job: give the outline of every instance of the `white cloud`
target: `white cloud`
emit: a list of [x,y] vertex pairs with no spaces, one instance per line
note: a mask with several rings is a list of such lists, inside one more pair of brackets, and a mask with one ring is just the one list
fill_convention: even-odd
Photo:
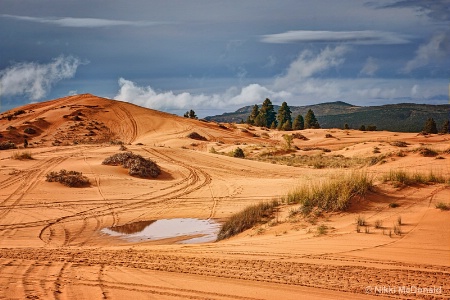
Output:
[[433,36],[428,43],[421,45],[416,52],[416,56],[412,60],[408,61],[404,68],[403,68],[402,72],[409,73],[414,70],[421,67],[425,66],[432,62],[436,60],[442,59],[450,56],[450,32],[440,32],[433,35]]
[[2,15],[0,16],[19,20],[54,25],[62,27],[89,28],[103,27],[120,26],[138,26],[136,27],[150,26],[166,24],[171,24],[168,22],[162,22],[140,21],[132,21],[116,20],[93,18],[76,18],[68,17],[60,18],[52,17],[54,18],[32,17],[25,16],[7,15]]
[[338,46],[334,48],[327,47],[315,56],[311,51],[307,50],[302,51],[296,60],[291,63],[287,70],[285,75],[279,77],[275,80],[274,87],[278,89],[283,89],[296,84],[318,73],[326,70],[330,68],[340,66],[344,61],[344,55],[350,50],[344,46]]
[[0,71],[0,85],[2,94],[7,96],[20,95],[26,95],[32,100],[38,100],[43,98],[54,84],[64,79],[72,78],[75,74],[77,69],[81,62],[78,58],[71,56],[65,56],[61,55],[48,64],[28,63],[18,63],[4,70]]
[[410,42],[409,39],[411,37],[405,35],[391,32],[375,31],[368,30],[364,31],[308,31],[301,30],[297,31],[289,31],[282,33],[266,35],[263,35],[261,41],[267,43],[293,43],[297,42],[312,43],[335,43],[356,44],[363,45],[386,44],[388,45],[393,44],[405,44]]
[[362,75],[373,76],[379,68],[378,64],[377,64],[375,59],[371,57],[368,57],[365,64],[362,69],[361,68],[360,75]]

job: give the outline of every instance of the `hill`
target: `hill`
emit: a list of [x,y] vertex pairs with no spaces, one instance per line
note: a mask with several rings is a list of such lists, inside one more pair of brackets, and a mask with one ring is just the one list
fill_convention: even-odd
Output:
[[[313,110],[322,128],[342,128],[346,122],[352,129],[357,129],[362,125],[376,125],[378,130],[383,130],[401,132],[420,132],[423,128],[425,121],[430,117],[434,118],[439,128],[448,117],[450,105],[435,105],[407,103],[377,106],[356,106],[340,101],[304,106],[290,106],[293,118],[300,114],[304,116],[309,109]],[[245,106],[231,113],[225,113],[221,115],[205,117],[206,120],[221,122],[239,122],[246,120],[251,111],[252,106]],[[274,106],[276,112],[280,106]]]

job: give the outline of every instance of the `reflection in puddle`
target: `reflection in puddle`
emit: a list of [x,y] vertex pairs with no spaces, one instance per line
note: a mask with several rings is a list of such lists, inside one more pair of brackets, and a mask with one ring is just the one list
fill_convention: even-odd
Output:
[[123,225],[106,228],[102,229],[102,232],[111,236],[122,237],[130,241],[145,240],[157,240],[176,237],[187,236],[197,236],[193,238],[184,240],[179,243],[202,243],[215,241],[221,225],[212,220],[206,220],[187,218],[177,218],[175,219],[167,219],[148,221],[141,221]]

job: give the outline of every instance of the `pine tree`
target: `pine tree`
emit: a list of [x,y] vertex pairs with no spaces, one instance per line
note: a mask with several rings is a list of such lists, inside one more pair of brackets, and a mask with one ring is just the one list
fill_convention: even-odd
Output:
[[434,134],[438,133],[438,132],[437,128],[436,123],[433,118],[428,118],[425,124],[423,131],[427,133]]
[[304,120],[302,116],[302,115],[299,114],[295,119],[293,123],[293,128],[291,129],[296,130],[303,130],[304,128]]
[[276,119],[276,115],[274,109],[274,108],[270,99],[266,98],[262,105],[258,115],[260,118],[261,125],[256,125],[259,126],[264,127],[268,127],[272,125],[272,123],[274,123],[276,127],[277,124]]
[[254,121],[254,125],[260,127],[265,127],[266,125],[265,120],[261,113],[259,113],[255,119]]
[[365,125],[361,125],[359,129],[361,131],[366,131],[366,129]]
[[183,115],[185,118],[189,118],[189,111],[188,111]]
[[281,129],[285,131],[291,131],[292,129],[292,125],[290,120],[288,120],[282,125]]
[[304,122],[304,126],[307,130],[309,128],[316,129],[320,128],[320,126],[317,119],[314,114],[314,113],[310,108],[305,116]]
[[255,104],[253,107],[251,112],[247,119],[247,124],[252,125],[256,124],[255,123],[255,120],[259,113],[259,109],[258,105]]
[[449,130],[449,122],[450,124],[449,120],[446,120],[443,124],[442,128],[441,129],[440,133],[445,134],[446,134],[450,133]]
[[189,112],[189,118],[194,119],[198,119],[194,110],[191,109]]
[[283,102],[281,106],[278,111],[277,118],[278,125],[278,129],[282,129],[285,123],[288,121],[292,124],[291,111],[289,107],[286,102]]
[[344,125],[344,130],[349,130],[350,129],[348,124],[346,122]]

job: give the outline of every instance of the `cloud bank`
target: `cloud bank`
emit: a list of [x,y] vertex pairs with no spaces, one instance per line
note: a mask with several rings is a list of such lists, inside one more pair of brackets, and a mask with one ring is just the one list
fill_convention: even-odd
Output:
[[64,79],[68,79],[74,77],[78,67],[82,63],[78,58],[71,56],[65,56],[61,55],[48,64],[28,63],[18,63],[4,70],[0,71],[0,90],[3,96],[9,96],[26,95],[32,100],[39,100],[46,96],[52,86],[56,83]]
[[306,31],[300,30],[298,31],[289,31],[282,33],[266,35],[262,36],[261,41],[267,43],[276,43],[280,44],[285,43],[337,43],[346,44],[369,45],[382,44],[386,45],[401,44],[406,44],[410,42],[407,35],[390,32],[376,31],[369,30],[365,31]]
[[162,22],[140,21],[132,21],[116,20],[93,18],[75,18],[71,17],[57,18],[56,17],[50,18],[34,17],[11,15],[0,15],[3,17],[24,21],[46,24],[54,25],[62,27],[89,28],[109,27],[116,26],[131,26],[138,27],[153,26],[158,25],[169,24],[169,22]]
[[[347,47],[340,46],[332,48],[327,47],[316,53],[306,50],[301,52],[298,56],[287,68],[285,72],[270,83],[265,85],[254,83],[241,88],[231,87],[223,93],[208,94],[176,93],[172,91],[158,92],[150,86],[140,86],[133,82],[123,78],[119,79],[119,90],[115,99],[132,103],[142,106],[165,111],[176,111],[194,108],[200,110],[231,109],[262,102],[267,97],[277,104],[286,101],[291,105],[303,105],[321,102],[344,100],[354,104],[367,105],[380,104],[380,98],[386,103],[394,103],[400,99],[404,101],[419,99],[426,101],[436,96],[436,91],[442,88],[443,80],[425,80],[415,81],[411,79],[391,79],[369,78],[343,79],[330,78],[330,79],[317,78],[320,74],[344,64],[346,54],[351,50]],[[370,57],[361,71],[365,75],[374,75],[378,68],[374,59]]]

